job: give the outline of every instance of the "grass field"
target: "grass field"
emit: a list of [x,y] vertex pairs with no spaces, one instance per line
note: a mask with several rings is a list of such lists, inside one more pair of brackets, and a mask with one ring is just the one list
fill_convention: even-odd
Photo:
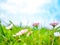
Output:
[[[25,27],[21,26],[17,26],[13,24],[13,25],[12,29],[6,29],[6,26],[3,25],[2,26],[0,22],[0,45],[60,45],[60,37],[59,36],[55,37],[57,36],[54,36],[54,32],[60,32],[60,27],[55,27],[57,28],[49,29],[44,27],[38,28],[40,29],[33,27],[32,28],[28,26]],[[16,36],[12,36],[22,30],[26,30],[25,29],[29,30],[25,33],[21,35]],[[30,32],[29,36],[28,33],[28,32]]]

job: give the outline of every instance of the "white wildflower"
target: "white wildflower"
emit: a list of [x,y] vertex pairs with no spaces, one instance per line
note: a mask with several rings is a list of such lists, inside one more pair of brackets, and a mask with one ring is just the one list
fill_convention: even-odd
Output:
[[59,37],[60,35],[60,33],[58,32],[54,32],[54,36]]
[[14,35],[12,36],[18,36],[26,33],[27,31],[28,33],[28,29],[25,29],[20,31]]
[[11,29],[13,26],[13,24],[12,24],[7,27],[5,28],[7,29]]

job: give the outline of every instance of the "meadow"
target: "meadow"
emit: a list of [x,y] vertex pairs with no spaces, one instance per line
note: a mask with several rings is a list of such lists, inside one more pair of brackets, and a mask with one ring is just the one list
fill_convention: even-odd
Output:
[[[0,45],[60,45],[60,36],[56,36],[55,37],[54,32],[60,32],[60,26],[59,26],[55,28],[55,27],[54,25],[52,29],[49,29],[45,27],[37,28],[39,27],[37,23],[37,25],[33,25],[33,27],[25,26],[20,26],[22,25],[18,26],[13,24],[12,22],[10,23],[14,25],[13,26],[12,28],[8,29],[6,29],[6,26],[2,25],[0,20]],[[22,33],[22,34],[17,32],[21,31]],[[22,31],[22,30],[26,30],[27,31]],[[16,35],[15,36],[15,34],[16,34]],[[19,34],[20,34],[20,35],[19,36]]]

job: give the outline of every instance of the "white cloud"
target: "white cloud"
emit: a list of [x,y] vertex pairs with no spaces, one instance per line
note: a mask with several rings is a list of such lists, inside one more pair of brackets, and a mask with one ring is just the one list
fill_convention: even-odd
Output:
[[[51,3],[52,0],[7,0],[7,3],[2,4],[1,6],[2,8],[7,10],[8,11],[15,14],[18,12],[23,13],[30,13],[31,14],[32,13],[33,14],[38,12],[37,8],[40,6],[41,7],[46,4]],[[40,11],[42,11],[41,8]]]

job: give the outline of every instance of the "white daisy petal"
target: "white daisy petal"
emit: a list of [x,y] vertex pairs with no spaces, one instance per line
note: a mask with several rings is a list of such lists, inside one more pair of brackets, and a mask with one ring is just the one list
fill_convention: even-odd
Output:
[[24,34],[28,32],[28,29],[25,29],[20,31],[14,35],[12,36],[18,36]]
[[54,32],[54,36],[59,37],[60,35],[60,33],[58,32]]
[[5,28],[7,29],[11,29],[13,26],[13,24],[12,24],[7,27]]

